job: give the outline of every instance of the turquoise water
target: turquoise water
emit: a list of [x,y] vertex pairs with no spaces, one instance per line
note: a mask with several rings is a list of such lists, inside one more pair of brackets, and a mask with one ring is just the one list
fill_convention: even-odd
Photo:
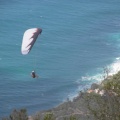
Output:
[[[0,118],[1,117],[11,114],[9,113],[14,109],[27,108],[29,114],[34,113],[40,110],[48,109],[54,107],[64,101],[68,98],[72,98],[77,95],[78,91],[88,86],[93,82],[100,81],[103,71],[103,67],[108,66],[112,67],[114,70],[118,70],[120,53],[119,54],[120,48],[120,2],[117,0],[112,1],[106,0],[98,2],[94,0],[89,1],[89,0],[84,1],[82,0],[76,1],[60,0],[62,1],[54,0],[49,1],[47,0],[33,0],[20,1],[16,0],[8,1],[2,1],[0,3],[0,39],[1,43],[0,50]],[[22,38],[25,30],[34,27],[42,28],[43,32],[39,37],[29,55],[23,56],[21,53],[21,48]],[[32,79],[30,75],[32,70],[35,70],[40,77],[37,79]]]

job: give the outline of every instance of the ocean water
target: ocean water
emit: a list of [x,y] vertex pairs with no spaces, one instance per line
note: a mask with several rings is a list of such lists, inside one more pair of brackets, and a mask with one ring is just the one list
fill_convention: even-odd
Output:
[[[40,110],[48,109],[56,106],[63,102],[68,98],[72,99],[73,97],[77,95],[79,91],[85,88],[90,86],[93,82],[100,82],[103,78],[103,68],[108,66],[110,70],[110,74],[113,74],[120,70],[120,4],[120,0],[103,0],[99,1],[93,0],[70,0],[72,1],[66,0],[50,0],[25,0],[10,0],[12,1],[5,0],[1,0],[0,3],[0,71],[0,118],[8,115],[15,109],[27,108],[29,114],[33,114]],[[42,28],[43,32],[38,38],[33,48],[29,54],[24,57],[21,53],[21,45],[24,32],[28,29],[36,27]],[[35,70],[39,77],[38,79],[32,79],[30,75],[32,70]]]

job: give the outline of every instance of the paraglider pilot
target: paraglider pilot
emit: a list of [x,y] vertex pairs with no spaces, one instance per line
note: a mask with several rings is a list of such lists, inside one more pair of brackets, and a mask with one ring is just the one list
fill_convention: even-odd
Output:
[[35,72],[36,71],[32,71],[31,74],[32,78],[34,78],[38,77]]

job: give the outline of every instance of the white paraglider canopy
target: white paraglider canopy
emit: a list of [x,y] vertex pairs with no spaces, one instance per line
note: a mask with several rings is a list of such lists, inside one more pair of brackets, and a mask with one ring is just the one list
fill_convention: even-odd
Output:
[[38,28],[33,28],[26,30],[23,36],[22,44],[21,49],[21,53],[24,55],[28,54],[32,48],[34,44],[35,43],[37,38],[38,38],[39,34],[41,34],[42,30],[43,29]]

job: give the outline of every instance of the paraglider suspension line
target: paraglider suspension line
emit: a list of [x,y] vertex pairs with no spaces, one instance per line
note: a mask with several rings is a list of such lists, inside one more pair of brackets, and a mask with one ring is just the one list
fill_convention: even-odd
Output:
[[35,49],[34,60],[34,70],[38,69],[37,68],[37,53]]

